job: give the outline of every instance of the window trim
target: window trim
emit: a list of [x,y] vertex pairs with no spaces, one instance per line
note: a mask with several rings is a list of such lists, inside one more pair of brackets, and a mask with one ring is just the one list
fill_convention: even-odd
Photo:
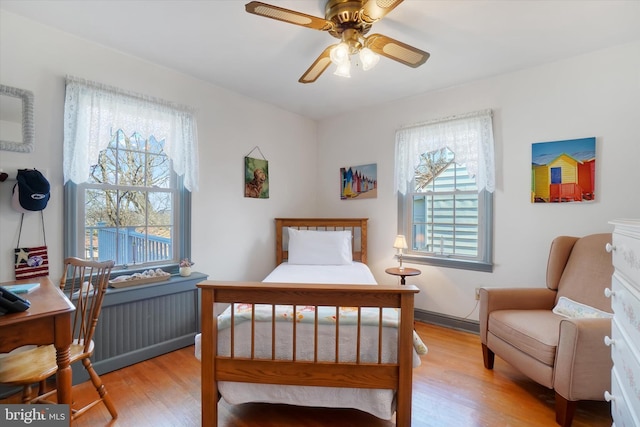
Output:
[[493,272],[493,193],[483,189],[479,194],[479,202],[483,205],[484,209],[479,214],[479,240],[480,244],[478,249],[481,256],[481,260],[475,260],[459,258],[445,255],[428,255],[424,253],[411,251],[412,244],[411,223],[411,211],[409,203],[414,193],[403,194],[398,191],[398,234],[403,234],[407,236],[409,244],[409,248],[403,255],[403,261],[414,263],[435,266],[485,272]]

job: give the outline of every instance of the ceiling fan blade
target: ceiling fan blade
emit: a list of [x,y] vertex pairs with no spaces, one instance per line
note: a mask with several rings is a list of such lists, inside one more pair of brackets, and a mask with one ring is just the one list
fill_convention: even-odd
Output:
[[325,19],[286,9],[260,2],[253,1],[246,4],[245,8],[247,12],[253,14],[277,20],[305,27],[322,31],[327,31],[332,29],[335,27],[334,23]]
[[318,77],[322,74],[331,63],[330,54],[331,49],[338,45],[331,45],[326,48],[314,62],[305,72],[298,81],[301,83],[312,83],[316,81]]
[[377,22],[393,10],[396,6],[400,4],[404,0],[388,0],[384,1],[378,0],[367,0],[361,10],[361,17],[364,22],[371,23]]
[[396,61],[400,62],[408,66],[415,68],[425,63],[430,56],[429,53],[416,48],[396,40],[380,34],[372,34],[365,41],[365,46],[369,48],[374,52]]

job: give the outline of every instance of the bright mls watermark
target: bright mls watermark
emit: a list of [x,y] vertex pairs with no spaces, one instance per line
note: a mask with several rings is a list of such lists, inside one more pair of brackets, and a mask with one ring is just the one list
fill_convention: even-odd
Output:
[[68,427],[70,424],[70,410],[69,405],[47,404],[2,404],[0,407],[0,425],[8,427],[19,426],[63,427]]

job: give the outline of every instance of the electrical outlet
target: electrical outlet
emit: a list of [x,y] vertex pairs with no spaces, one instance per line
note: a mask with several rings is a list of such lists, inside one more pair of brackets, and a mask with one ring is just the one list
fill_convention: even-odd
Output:
[[475,288],[475,299],[478,300],[480,299],[480,288],[478,287],[479,288]]

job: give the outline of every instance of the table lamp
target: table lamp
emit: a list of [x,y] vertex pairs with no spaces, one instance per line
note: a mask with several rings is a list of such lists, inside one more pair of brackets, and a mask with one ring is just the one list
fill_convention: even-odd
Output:
[[399,270],[404,270],[404,268],[402,264],[402,260],[403,250],[407,248],[407,243],[404,235],[397,235],[395,239],[393,247],[397,249],[398,250],[399,264]]

